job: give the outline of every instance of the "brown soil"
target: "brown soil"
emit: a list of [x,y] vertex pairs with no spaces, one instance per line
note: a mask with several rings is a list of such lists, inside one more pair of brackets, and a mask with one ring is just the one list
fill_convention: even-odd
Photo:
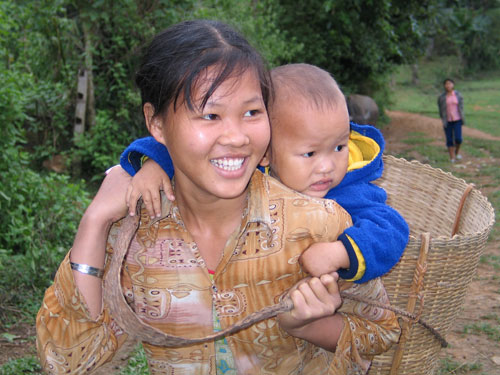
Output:
[[[499,279],[500,271],[491,265],[480,263],[477,276],[470,286],[463,311],[446,337],[451,346],[441,351],[441,356],[458,363],[459,369],[450,373],[471,374],[500,374],[500,344],[497,339],[489,339],[485,333],[464,333],[464,327],[474,324],[480,324],[487,323],[499,330],[500,326],[500,287]],[[443,152],[446,152],[444,145],[444,136],[440,120],[419,115],[394,111],[387,111],[392,121],[382,130],[386,141],[386,152],[390,154],[396,154],[408,149],[409,145],[401,141],[407,138],[410,132],[423,132],[430,138],[434,138],[437,145],[443,145]],[[8,340],[0,334],[0,365],[13,358],[19,358],[36,352],[33,337],[35,333],[34,326],[19,325],[9,328],[8,333],[16,337]],[[128,354],[135,346],[135,340],[128,340],[125,348],[116,356],[112,362],[99,370],[98,375],[105,375],[118,373],[118,369],[124,365],[128,358]],[[485,164],[500,165],[500,159],[488,158],[479,159],[464,155],[464,160],[452,168],[473,174],[479,164]],[[500,141],[500,138],[464,126],[463,137],[473,137]],[[490,241],[485,248],[485,254],[500,257],[500,241]],[[486,178],[477,177],[475,181],[476,186],[486,195],[495,188],[486,187],[490,181]],[[467,369],[474,363],[480,364],[480,369],[472,370]],[[415,159],[425,162],[425,158],[420,155],[414,155]]]

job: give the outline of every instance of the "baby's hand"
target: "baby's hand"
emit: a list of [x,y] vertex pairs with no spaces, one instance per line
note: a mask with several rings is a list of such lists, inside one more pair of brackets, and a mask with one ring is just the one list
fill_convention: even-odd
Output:
[[313,276],[319,277],[324,274],[335,272],[341,268],[348,269],[350,265],[348,254],[346,249],[341,241],[330,242],[332,243],[320,242],[311,244],[302,254],[299,261],[304,270]]
[[132,179],[132,180],[127,189],[126,200],[129,209],[129,213],[132,217],[135,215],[137,203],[141,196],[148,212],[151,218],[161,216],[161,205],[160,190],[164,191],[168,199],[172,201],[175,199],[171,183],[169,177],[159,165],[155,161],[148,159]]
[[295,307],[289,312],[283,313],[278,315],[278,321],[281,327],[290,334],[297,337],[301,336],[300,332],[308,324],[324,317],[333,315],[340,306],[342,302],[337,282],[338,280],[338,273],[324,274],[320,278],[314,277],[305,279],[296,284],[291,290],[289,294]]

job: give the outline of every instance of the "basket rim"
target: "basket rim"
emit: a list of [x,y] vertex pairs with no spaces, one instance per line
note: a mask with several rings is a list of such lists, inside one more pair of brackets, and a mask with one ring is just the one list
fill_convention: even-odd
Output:
[[[479,196],[477,198],[485,203],[485,208],[488,212],[489,222],[482,230],[465,234],[456,234],[452,236],[443,235],[435,236],[431,236],[431,242],[438,241],[443,241],[447,242],[454,241],[459,241],[467,238],[468,239],[475,237],[480,237],[490,232],[495,222],[495,211],[491,203],[488,199],[473,183],[469,183],[465,180],[456,176],[451,173],[440,168],[434,167],[429,164],[421,162],[417,160],[412,160],[410,161],[404,158],[394,156],[394,155],[383,154],[384,168],[385,169],[386,162],[390,162],[402,164],[410,164],[415,168],[423,168],[431,171],[434,173],[439,173],[445,175],[448,179],[456,181],[463,184],[465,187],[470,185],[474,186],[470,194],[474,193]],[[416,235],[410,233],[409,237],[415,240],[420,239],[420,233]]]

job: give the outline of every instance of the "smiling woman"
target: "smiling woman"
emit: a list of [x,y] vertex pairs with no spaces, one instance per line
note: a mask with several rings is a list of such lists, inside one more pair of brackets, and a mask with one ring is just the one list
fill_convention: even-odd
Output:
[[[163,200],[160,216],[151,218],[142,207],[137,231],[128,247],[121,277],[122,291],[137,316],[145,323],[172,336],[202,337],[229,326],[251,313],[273,304],[292,289],[293,310],[217,341],[172,348],[143,343],[152,374],[326,374],[336,370],[342,373],[368,365],[369,352],[364,357],[355,343],[362,331],[369,337],[370,327],[385,328],[395,337],[399,328],[393,313],[363,316],[346,309],[342,319],[334,312],[342,304],[336,275],[307,278],[297,259],[314,241],[332,242],[351,222],[349,215],[333,201],[323,201],[299,195],[255,169],[268,145],[270,133],[267,114],[270,80],[260,55],[232,27],[213,21],[199,20],[180,23],[157,35],[147,50],[136,80],[141,92],[146,125],[153,136],[168,148],[175,170],[175,202]],[[116,240],[126,212],[125,196],[130,177],[120,168],[114,168],[109,173],[81,221],[72,249],[60,266],[53,285],[48,289],[37,318],[37,345],[42,367],[50,374],[87,373],[109,361],[126,339],[127,325],[118,326],[102,296],[103,284],[99,275],[104,271],[104,281],[117,244]],[[340,338],[327,334],[340,323],[345,327]],[[356,287],[359,294],[373,292],[371,283]],[[343,347],[334,354],[337,338]]]

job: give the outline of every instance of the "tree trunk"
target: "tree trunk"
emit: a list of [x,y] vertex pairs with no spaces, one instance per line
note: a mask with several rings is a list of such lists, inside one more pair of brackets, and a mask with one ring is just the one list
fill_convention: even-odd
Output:
[[85,55],[85,69],[87,72],[87,109],[86,124],[89,130],[95,125],[96,118],[95,101],[95,97],[93,79],[93,66],[92,37],[89,28],[89,24],[83,19],[82,26],[84,35]]
[[412,79],[411,80],[413,85],[418,85],[419,83],[419,75],[418,64],[416,63],[412,64],[411,63],[411,67]]

